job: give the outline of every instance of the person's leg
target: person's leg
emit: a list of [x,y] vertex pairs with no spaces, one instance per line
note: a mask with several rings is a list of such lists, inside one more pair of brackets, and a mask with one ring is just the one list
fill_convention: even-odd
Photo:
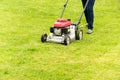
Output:
[[[88,29],[91,29],[92,31],[93,28],[94,16],[93,8],[95,0],[89,0],[89,2],[86,8],[85,13],[85,17],[88,24]],[[83,6],[84,7],[86,3],[87,0],[82,0]]]
[[82,0],[83,8],[85,5],[87,0]]

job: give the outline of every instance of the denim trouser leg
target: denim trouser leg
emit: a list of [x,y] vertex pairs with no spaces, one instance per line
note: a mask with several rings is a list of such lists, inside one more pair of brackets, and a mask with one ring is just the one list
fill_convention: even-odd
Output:
[[[93,8],[95,0],[89,0],[89,2],[84,13],[85,13],[85,17],[88,24],[88,29],[93,29],[94,16]],[[87,0],[82,0],[83,8],[85,5]]]

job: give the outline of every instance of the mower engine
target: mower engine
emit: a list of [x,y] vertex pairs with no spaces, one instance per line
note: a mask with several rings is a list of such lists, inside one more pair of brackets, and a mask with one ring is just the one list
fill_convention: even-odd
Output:
[[47,37],[47,34],[43,34],[41,38],[42,43],[43,42],[47,42],[45,41],[51,42],[62,43],[66,45],[71,44],[69,43],[77,39],[78,40],[82,38],[82,33],[83,35],[82,29],[78,35],[78,28],[76,24],[72,24],[70,19],[58,19],[54,24],[54,26],[52,27],[50,27],[50,33]]
[[55,33],[53,34],[57,36],[62,36],[62,35],[70,33],[70,27],[71,23],[70,19],[67,20],[63,19],[59,19],[55,22],[54,27],[51,27],[50,30],[51,33]]

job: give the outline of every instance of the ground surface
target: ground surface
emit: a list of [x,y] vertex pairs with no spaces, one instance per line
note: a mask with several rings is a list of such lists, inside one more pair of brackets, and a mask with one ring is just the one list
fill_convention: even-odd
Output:
[[[46,43],[44,44],[40,42],[40,36],[44,33],[49,33],[49,27],[52,26],[55,21],[59,16],[63,5],[65,1],[66,0],[0,0],[0,80],[120,80],[120,23],[120,4],[119,6],[120,1],[118,0],[96,0],[95,7],[95,19],[94,30],[93,34],[89,35],[86,34],[86,28],[83,28],[84,34],[84,38],[80,41],[76,41],[72,43],[68,46],[60,45],[62,44]],[[64,16],[66,18],[71,18],[73,22],[77,22],[79,15],[80,14],[82,9],[80,0],[70,0],[70,2],[67,8],[66,12]],[[82,24],[85,24],[85,20],[83,17]]]

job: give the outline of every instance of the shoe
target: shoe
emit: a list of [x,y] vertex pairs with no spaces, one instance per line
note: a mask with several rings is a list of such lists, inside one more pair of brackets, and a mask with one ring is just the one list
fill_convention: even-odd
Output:
[[90,29],[88,29],[87,34],[92,34],[92,30]]

